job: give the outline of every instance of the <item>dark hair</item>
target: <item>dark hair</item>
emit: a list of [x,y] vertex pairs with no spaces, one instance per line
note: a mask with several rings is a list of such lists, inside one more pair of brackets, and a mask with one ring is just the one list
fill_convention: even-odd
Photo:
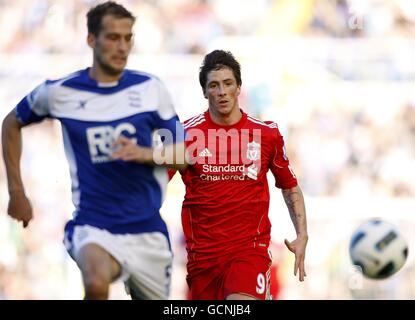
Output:
[[87,16],[87,21],[88,33],[92,33],[97,37],[101,29],[102,20],[105,15],[112,15],[118,18],[127,18],[132,19],[133,23],[135,22],[135,18],[130,11],[129,11],[123,6],[112,1],[107,1],[92,8],[88,11]]
[[219,70],[225,68],[231,69],[235,77],[238,86],[242,86],[241,73],[241,68],[239,62],[235,58],[232,53],[228,51],[219,50],[215,50],[210,53],[206,55],[202,64],[200,68],[199,77],[199,81],[201,86],[204,92],[206,87],[207,77],[208,73],[213,70]]

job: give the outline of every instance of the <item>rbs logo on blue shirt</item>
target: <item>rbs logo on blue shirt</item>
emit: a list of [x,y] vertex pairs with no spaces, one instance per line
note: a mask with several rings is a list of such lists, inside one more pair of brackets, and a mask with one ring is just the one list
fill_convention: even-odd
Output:
[[[112,145],[123,132],[126,132],[132,135],[136,133],[136,128],[130,123],[121,123],[114,127],[108,125],[93,127],[87,129],[86,131],[89,148],[92,163],[100,163],[112,161],[110,155],[113,150]],[[136,139],[134,137],[133,141],[136,143]]]

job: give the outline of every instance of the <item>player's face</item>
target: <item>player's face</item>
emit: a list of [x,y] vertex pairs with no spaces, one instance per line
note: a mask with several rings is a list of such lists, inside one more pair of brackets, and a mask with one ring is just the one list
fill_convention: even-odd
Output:
[[133,43],[133,32],[132,34],[133,21],[128,18],[118,18],[111,15],[107,15],[103,17],[100,30],[98,36],[92,35],[88,35],[88,42],[94,51],[94,63],[102,69],[106,73],[110,75],[116,75],[121,73],[124,69],[127,63],[128,56],[131,50]]
[[209,109],[215,114],[220,117],[220,116],[224,117],[228,116],[234,112],[239,112],[238,99],[240,92],[240,87],[237,83],[232,70],[225,67],[225,68],[210,71],[207,76],[207,82],[204,94],[205,98],[209,100]]

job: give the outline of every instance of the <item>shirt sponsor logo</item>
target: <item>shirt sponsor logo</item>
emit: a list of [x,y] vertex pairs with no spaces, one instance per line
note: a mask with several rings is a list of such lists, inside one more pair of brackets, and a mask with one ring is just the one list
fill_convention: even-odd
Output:
[[203,172],[206,173],[236,173],[234,172],[244,173],[245,169],[245,166],[243,165],[235,165],[227,164],[229,165],[220,166],[214,165],[204,164],[202,168]]
[[[110,156],[113,151],[113,143],[121,134],[126,133],[132,135],[136,133],[136,128],[130,123],[121,123],[114,127],[109,125],[93,127],[88,128],[86,131],[87,139],[92,163],[102,163],[112,161]],[[136,143],[136,138],[131,139]]]
[[203,174],[200,175],[200,179],[204,181],[227,181],[225,180],[241,181],[245,180],[245,165],[232,165],[230,164],[221,166],[215,165],[204,164],[202,167]]
[[202,170],[203,174],[200,175],[201,180],[206,181],[219,181],[228,180],[243,181],[249,178],[253,180],[257,180],[258,178],[259,167],[253,163],[248,168],[244,165],[232,165],[230,164],[221,166],[205,164],[202,166]]
[[237,181],[241,181],[246,180],[244,173],[243,175],[221,174],[217,175],[207,174],[201,174],[200,177],[201,180],[206,181],[227,181],[225,180],[231,181],[229,180]]

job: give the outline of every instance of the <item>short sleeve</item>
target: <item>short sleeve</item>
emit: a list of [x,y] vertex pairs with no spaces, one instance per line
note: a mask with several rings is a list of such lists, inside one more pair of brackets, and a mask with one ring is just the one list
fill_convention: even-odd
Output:
[[271,158],[270,169],[274,176],[276,181],[276,187],[282,189],[288,189],[297,186],[298,182],[296,177],[293,171],[290,166],[289,160],[286,154],[285,146],[283,138],[278,129],[277,128],[273,130],[273,144],[272,148],[274,148],[275,152],[273,157]]
[[48,86],[46,82],[38,86],[20,101],[15,108],[16,116],[21,123],[25,125],[41,121],[45,118],[49,116],[49,93]]

